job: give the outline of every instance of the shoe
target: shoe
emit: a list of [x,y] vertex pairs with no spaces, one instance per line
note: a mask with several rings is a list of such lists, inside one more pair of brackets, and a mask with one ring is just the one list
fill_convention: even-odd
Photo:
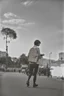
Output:
[[29,87],[29,82],[25,83],[27,84],[27,87]]
[[34,84],[33,87],[37,87],[38,85],[39,84]]

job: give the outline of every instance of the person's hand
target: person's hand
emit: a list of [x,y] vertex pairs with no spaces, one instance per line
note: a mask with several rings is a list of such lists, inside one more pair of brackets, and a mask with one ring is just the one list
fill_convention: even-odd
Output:
[[40,56],[44,56],[46,54],[40,54]]
[[44,54],[40,54],[39,58],[40,58],[41,60],[42,56],[44,56]]

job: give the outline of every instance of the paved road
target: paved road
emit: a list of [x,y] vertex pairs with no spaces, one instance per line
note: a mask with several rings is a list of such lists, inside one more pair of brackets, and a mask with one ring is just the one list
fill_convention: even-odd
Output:
[[1,96],[1,75],[0,77],[0,96]]
[[2,96],[2,76],[3,72],[0,72],[0,96]]
[[63,95],[61,96],[64,96],[64,80],[63,83]]
[[54,79],[41,76],[38,76],[37,82],[39,85],[39,87],[35,88],[32,87],[32,78],[31,81],[30,88],[27,88],[25,82],[26,84],[27,76],[21,73],[4,73],[2,76],[1,80],[0,78],[1,82],[0,80],[1,84],[1,88],[2,96],[62,96],[62,92],[63,92],[62,88],[63,82],[62,84],[61,80]]

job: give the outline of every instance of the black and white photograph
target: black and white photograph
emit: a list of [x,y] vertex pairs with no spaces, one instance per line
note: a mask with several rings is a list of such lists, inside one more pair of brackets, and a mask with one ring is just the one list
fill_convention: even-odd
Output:
[[64,0],[0,0],[0,96],[64,96]]

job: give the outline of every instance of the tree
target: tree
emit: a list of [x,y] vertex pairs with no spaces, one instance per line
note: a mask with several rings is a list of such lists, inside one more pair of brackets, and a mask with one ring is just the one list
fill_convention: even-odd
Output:
[[0,64],[5,64],[6,60],[6,58],[4,57],[0,57]]
[[8,44],[7,46],[8,42],[8,38],[16,39],[17,37],[17,36],[14,30],[9,28],[2,28],[1,32],[4,36],[5,34],[6,46],[6,64],[9,62],[7,61],[8,55]]
[[14,30],[9,28],[2,28],[1,33],[6,36],[11,38],[16,39],[17,37],[17,36]]
[[[15,63],[12,62],[11,57],[9,57],[7,58],[8,60],[8,66],[6,67],[9,67],[13,65]],[[0,63],[1,65],[5,64],[6,61],[6,57],[0,57]]]
[[18,62],[20,64],[28,64],[28,57],[24,54],[22,54],[19,59]]

